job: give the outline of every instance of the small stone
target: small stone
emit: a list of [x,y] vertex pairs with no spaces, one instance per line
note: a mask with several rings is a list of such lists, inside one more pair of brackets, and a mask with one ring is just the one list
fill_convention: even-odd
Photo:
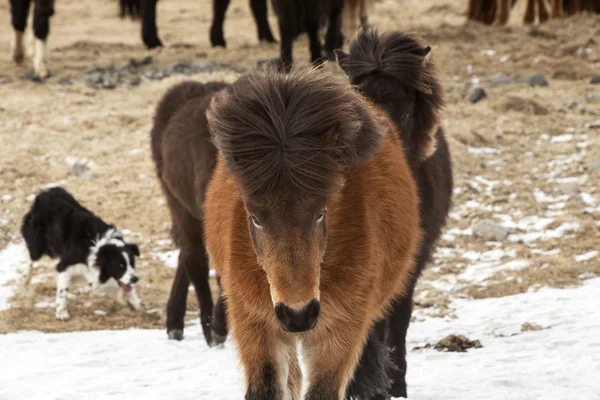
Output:
[[509,230],[506,228],[493,221],[485,219],[486,220],[481,220],[475,223],[472,229],[474,236],[482,238],[486,240],[501,241],[505,239],[509,235]]
[[596,76],[592,78],[591,77],[590,83],[593,84],[600,84],[600,75]]
[[472,341],[462,335],[449,335],[437,343],[434,347],[435,350],[449,352],[466,352],[466,350],[473,348],[483,348],[479,340]]
[[148,65],[152,63],[153,62],[153,58],[152,56],[148,56],[141,59],[130,58],[129,65],[130,65],[137,68],[138,67]]
[[506,74],[502,73],[497,73],[490,77],[487,82],[488,86],[493,87],[504,85],[511,83],[512,83],[512,81]]
[[106,89],[112,89],[116,88],[117,85],[115,79],[111,77],[108,77],[110,78],[104,80],[102,84],[102,87]]
[[521,332],[534,331],[539,331],[544,329],[543,327],[537,324],[533,323],[526,322],[522,324],[521,328]]
[[73,82],[72,78],[68,76],[65,76],[60,78],[58,83],[62,85],[72,85],[73,83]]
[[584,127],[588,129],[599,129],[600,127],[600,120],[597,120],[592,122],[586,123],[585,122]]
[[539,72],[525,78],[525,82],[532,86],[537,86],[542,87],[549,86],[549,83],[544,73]]
[[591,161],[586,164],[586,168],[588,171],[600,173],[600,160],[594,160],[592,161]]
[[468,99],[468,101],[474,104],[478,102],[487,97],[487,94],[483,88],[476,88],[471,94]]
[[168,72],[174,74],[184,74],[189,75],[192,71],[191,65],[188,63],[184,62],[180,62],[168,68]]
[[463,85],[461,91],[461,95],[463,98],[466,97],[473,85],[474,84],[470,81],[466,81]]
[[132,86],[136,86],[140,84],[141,82],[141,78],[137,76],[129,80],[129,85]]
[[197,61],[192,64],[195,70],[199,72],[201,72],[214,69],[217,65],[216,61],[214,60],[200,60],[202,61]]
[[573,109],[577,108],[579,104],[576,100],[573,99],[566,103],[565,107],[568,109]]
[[83,180],[88,180],[93,178],[97,176],[97,173],[95,171],[95,164],[91,161],[85,158],[81,158],[67,157],[65,161],[69,167],[70,173],[73,175],[78,177]]

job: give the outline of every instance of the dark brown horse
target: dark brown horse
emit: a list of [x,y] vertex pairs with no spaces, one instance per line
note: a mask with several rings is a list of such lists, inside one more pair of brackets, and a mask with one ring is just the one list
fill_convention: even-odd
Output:
[[430,259],[447,217],[451,203],[452,187],[452,169],[448,147],[443,130],[439,125],[439,117],[443,103],[443,90],[438,81],[430,57],[430,48],[422,46],[414,37],[397,32],[390,32],[379,36],[374,29],[360,32],[351,42],[349,55],[337,50],[339,63],[354,85],[369,99],[384,109],[394,122],[402,140],[412,173],[417,183],[421,199],[420,209],[421,225],[424,235],[417,257],[416,273],[411,275],[405,295],[398,297],[388,318],[389,329],[388,334],[389,346],[394,349],[392,360],[398,368],[390,374],[393,381],[391,395],[398,397],[406,397],[406,351],[405,339],[412,312],[412,295],[416,281]]
[[167,330],[170,338],[179,340],[183,338],[184,321],[188,288],[191,281],[194,286],[200,307],[200,317],[203,333],[209,346],[216,342],[223,342],[227,334],[225,325],[226,321],[221,303],[217,303],[215,313],[221,313],[216,331],[221,334],[215,338],[211,333],[211,323],[213,312],[213,302],[208,280],[209,270],[209,262],[205,251],[203,222],[205,192],[216,163],[217,150],[211,143],[204,112],[214,94],[229,85],[221,82],[202,84],[194,82],[184,82],[172,88],[163,98],[157,108],[151,135],[152,152],[159,180],[166,197],[172,220],[172,231],[175,243],[181,248],[177,270],[167,307]]

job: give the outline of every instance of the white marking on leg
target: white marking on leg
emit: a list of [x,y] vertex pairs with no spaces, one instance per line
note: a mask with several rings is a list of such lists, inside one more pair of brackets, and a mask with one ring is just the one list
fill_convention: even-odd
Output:
[[70,318],[67,307],[67,301],[69,288],[71,280],[71,274],[68,268],[64,271],[59,273],[57,277],[57,286],[56,309],[56,319],[62,320],[66,320]]
[[142,302],[138,297],[136,291],[134,287],[133,286],[128,294],[127,292],[127,301],[130,306],[136,310],[140,310],[142,307]]
[[30,264],[29,262],[25,270],[23,280],[23,284],[26,286],[30,284],[32,275],[33,263],[32,261]]
[[20,64],[23,61],[24,57],[23,36],[23,32],[18,31],[14,30],[12,39],[11,44],[11,57],[15,62]]
[[47,68],[47,62],[48,54],[47,41],[36,38],[35,40],[34,63],[34,71],[36,75],[41,78],[45,78],[49,76]]

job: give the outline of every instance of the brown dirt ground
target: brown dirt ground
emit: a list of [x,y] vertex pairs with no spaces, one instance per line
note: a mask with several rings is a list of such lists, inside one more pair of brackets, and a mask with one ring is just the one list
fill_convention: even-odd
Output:
[[[505,242],[501,246],[533,264],[521,271],[502,271],[481,284],[467,284],[454,295],[480,297],[513,295],[541,285],[561,287],[576,284],[583,278],[600,274],[600,260],[575,264],[573,256],[600,247],[599,212],[584,213],[575,193],[582,190],[598,197],[599,172],[585,171],[586,162],[600,159],[600,130],[584,128],[584,124],[600,119],[600,86],[588,84],[591,77],[600,73],[600,16],[583,15],[534,27],[521,26],[523,1],[519,3],[508,27],[498,28],[464,23],[465,1],[412,0],[378,1],[372,22],[382,30],[398,29],[418,33],[433,49],[433,56],[447,91],[447,108],[443,123],[447,130],[453,156],[456,187],[460,189],[453,201],[460,215],[450,220],[448,228],[469,228],[476,219],[493,218],[494,213],[529,216],[545,214],[547,205],[534,201],[533,187],[552,195],[571,194],[557,222],[578,221],[582,228],[561,239],[535,242],[539,250],[561,249],[559,254],[551,257],[534,254],[526,244]],[[105,0],[61,0],[51,21],[50,66],[53,77],[41,85],[20,78],[31,65],[15,66],[8,57],[11,33],[7,1],[0,4],[0,72],[13,80],[0,86],[0,195],[11,194],[12,200],[0,204],[0,248],[19,240],[19,221],[30,205],[26,198],[50,182],[59,182],[101,217],[131,231],[128,238],[139,243],[143,255],[138,265],[142,281],[139,291],[148,312],[135,312],[113,304],[110,300],[82,295],[70,304],[71,322],[55,322],[53,308],[35,308],[36,302],[53,300],[54,282],[52,273],[18,293],[12,309],[0,313],[0,333],[26,329],[61,331],[138,327],[153,328],[164,326],[164,309],[174,270],[166,268],[150,254],[172,248],[163,241],[169,238],[169,216],[155,177],[147,139],[154,108],[161,95],[183,76],[148,82],[132,89],[94,90],[79,82],[71,86],[58,85],[61,76],[79,76],[95,66],[120,63],[149,55],[141,43],[138,23],[118,19],[116,2]],[[254,25],[245,1],[233,1],[226,25],[227,50],[210,48],[207,34],[211,17],[209,0],[164,0],[159,3],[159,31],[166,46],[161,52],[153,52],[156,66],[207,58],[235,66],[254,67],[258,60],[277,56],[278,45],[258,45]],[[416,304],[437,309],[437,315],[447,315],[450,292],[432,289],[437,280],[457,275],[466,267],[466,259],[440,257],[425,274],[419,288],[429,291]],[[543,71],[551,82],[549,87],[534,88],[518,83],[485,89],[490,97],[472,106],[461,94],[464,83],[475,75],[483,82],[500,71],[512,78]],[[98,165],[99,176],[86,182],[70,175],[63,159],[68,156],[88,157]],[[574,185],[547,180],[550,160],[575,154],[581,155],[557,176],[566,177],[588,174],[587,181]],[[494,247],[472,236],[458,236],[454,242],[441,241],[440,246],[462,251],[485,251]],[[236,80],[237,74],[228,69],[194,75],[194,80]],[[490,195],[470,184],[477,175],[498,182]],[[554,138],[570,129],[576,139],[558,145],[539,139],[543,132]],[[500,156],[476,156],[467,151],[467,146],[503,149]],[[294,49],[297,60],[308,59],[305,37],[298,40]],[[51,273],[53,263],[46,262],[34,274]],[[481,207],[460,208],[469,200],[479,201]],[[95,308],[108,312],[104,317],[92,314]],[[189,311],[197,310],[192,291]],[[565,107],[570,100],[579,102],[575,108]],[[576,147],[578,143],[586,141],[587,148]],[[275,19],[271,17],[272,28],[277,32]]]

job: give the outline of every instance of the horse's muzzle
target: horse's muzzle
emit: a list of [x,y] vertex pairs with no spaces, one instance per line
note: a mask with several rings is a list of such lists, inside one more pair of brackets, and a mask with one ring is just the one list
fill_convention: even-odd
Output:
[[314,298],[305,306],[302,309],[298,310],[293,309],[279,302],[275,307],[275,312],[276,316],[284,330],[288,332],[302,332],[310,330],[316,326],[320,310],[320,302]]

